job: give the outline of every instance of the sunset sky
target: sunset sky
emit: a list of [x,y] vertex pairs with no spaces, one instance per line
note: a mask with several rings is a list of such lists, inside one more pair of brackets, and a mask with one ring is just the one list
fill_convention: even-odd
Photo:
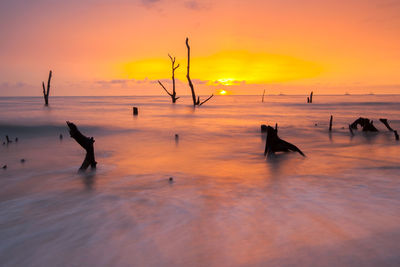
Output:
[[171,73],[168,53],[176,57],[180,66],[177,70],[177,95],[191,94],[185,78],[186,72],[186,53],[185,38],[189,37],[192,55],[191,76],[199,94],[209,94],[224,90],[231,94],[261,94],[265,88],[269,94],[306,94],[311,90],[320,94],[367,93],[400,93],[400,0],[325,0],[243,0],[239,1],[153,0],[71,0],[67,1],[45,0],[0,0],[0,96],[41,95],[41,82],[47,80],[48,70],[53,69],[52,95],[160,95],[165,93],[157,83],[157,79],[163,80],[168,88]]

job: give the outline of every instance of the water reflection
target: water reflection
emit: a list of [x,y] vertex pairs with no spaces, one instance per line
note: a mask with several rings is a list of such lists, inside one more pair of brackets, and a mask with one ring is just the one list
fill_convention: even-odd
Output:
[[94,189],[96,180],[96,169],[91,169],[85,172],[78,172],[79,176],[80,176],[85,189],[88,191],[92,191]]

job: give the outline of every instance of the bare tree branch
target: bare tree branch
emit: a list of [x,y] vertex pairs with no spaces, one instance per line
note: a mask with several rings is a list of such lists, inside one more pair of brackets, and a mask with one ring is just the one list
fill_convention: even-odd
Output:
[[158,79],[158,82],[166,92],[168,95],[172,96],[172,95],[165,87]]
[[205,103],[214,96],[213,94],[205,100],[199,104],[199,106],[203,105]]
[[171,98],[172,99],[172,103],[175,103],[178,98],[176,97],[175,84],[175,74],[174,74],[176,69],[180,66],[179,63],[176,67],[175,64],[176,58],[171,56],[169,53],[168,55],[171,61],[172,65],[172,81],[173,89],[172,87],[172,92],[171,94],[159,80],[158,82]]

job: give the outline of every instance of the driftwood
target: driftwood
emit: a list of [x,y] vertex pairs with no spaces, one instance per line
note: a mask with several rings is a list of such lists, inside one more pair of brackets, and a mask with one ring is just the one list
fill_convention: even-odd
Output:
[[379,121],[383,123],[387,128],[388,130],[393,132],[394,131],[390,126],[387,120],[387,119],[380,118]]
[[358,124],[359,125],[362,127],[362,131],[378,132],[378,129],[373,125],[373,121],[368,119],[369,118],[363,118],[361,117],[359,118],[353,122],[350,126],[351,129],[357,129]]
[[287,152],[291,151],[300,153],[303,156],[305,156],[303,152],[297,147],[294,145],[279,138],[277,134],[277,130],[270,126],[267,126],[267,131],[266,144],[265,148],[264,155],[268,155],[272,154],[276,152]]
[[187,60],[187,75],[186,75],[188,82],[189,86],[191,90],[192,98],[194,107],[195,106],[201,106],[213,97],[213,94],[205,100],[201,102],[200,103],[200,98],[198,95],[196,99],[196,96],[192,82],[190,78],[190,48],[188,38],[186,38],[186,45],[188,53]]
[[354,134],[353,130],[351,126],[351,124],[348,125],[349,129],[349,130],[352,136],[354,136]]
[[82,171],[86,170],[89,166],[90,165],[92,169],[95,169],[96,167],[97,162],[95,160],[94,151],[94,147],[93,145],[95,141],[92,136],[89,138],[83,135],[78,129],[76,125],[68,121],[66,122],[69,128],[70,136],[80,145],[86,150],[86,155],[84,160],[79,170]]
[[399,133],[398,135],[397,130],[394,131],[395,138],[398,142],[399,140]]
[[179,100],[179,97],[176,97],[175,84],[175,76],[174,74],[176,69],[180,66],[179,63],[176,67],[175,64],[176,58],[168,54],[169,57],[171,61],[172,65],[172,83],[173,89],[172,93],[169,92],[162,83],[158,80],[158,82],[166,92],[171,98],[172,99],[172,103],[175,103],[178,98]]
[[45,84],[46,83],[42,82],[43,92],[43,94],[45,102],[45,106],[48,106],[48,100],[50,89],[50,84],[52,75],[52,71],[50,69],[48,80],[47,86],[47,90],[46,92]]

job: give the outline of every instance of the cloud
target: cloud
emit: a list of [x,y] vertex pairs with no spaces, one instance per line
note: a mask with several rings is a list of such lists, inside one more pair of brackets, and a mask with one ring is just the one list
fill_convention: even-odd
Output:
[[141,0],[143,4],[147,6],[155,4],[156,3],[161,1],[159,0]]
[[199,10],[206,9],[206,5],[202,4],[204,3],[199,3],[199,2],[195,0],[191,0],[189,1],[185,1],[184,3],[184,7],[185,7],[192,10]]

